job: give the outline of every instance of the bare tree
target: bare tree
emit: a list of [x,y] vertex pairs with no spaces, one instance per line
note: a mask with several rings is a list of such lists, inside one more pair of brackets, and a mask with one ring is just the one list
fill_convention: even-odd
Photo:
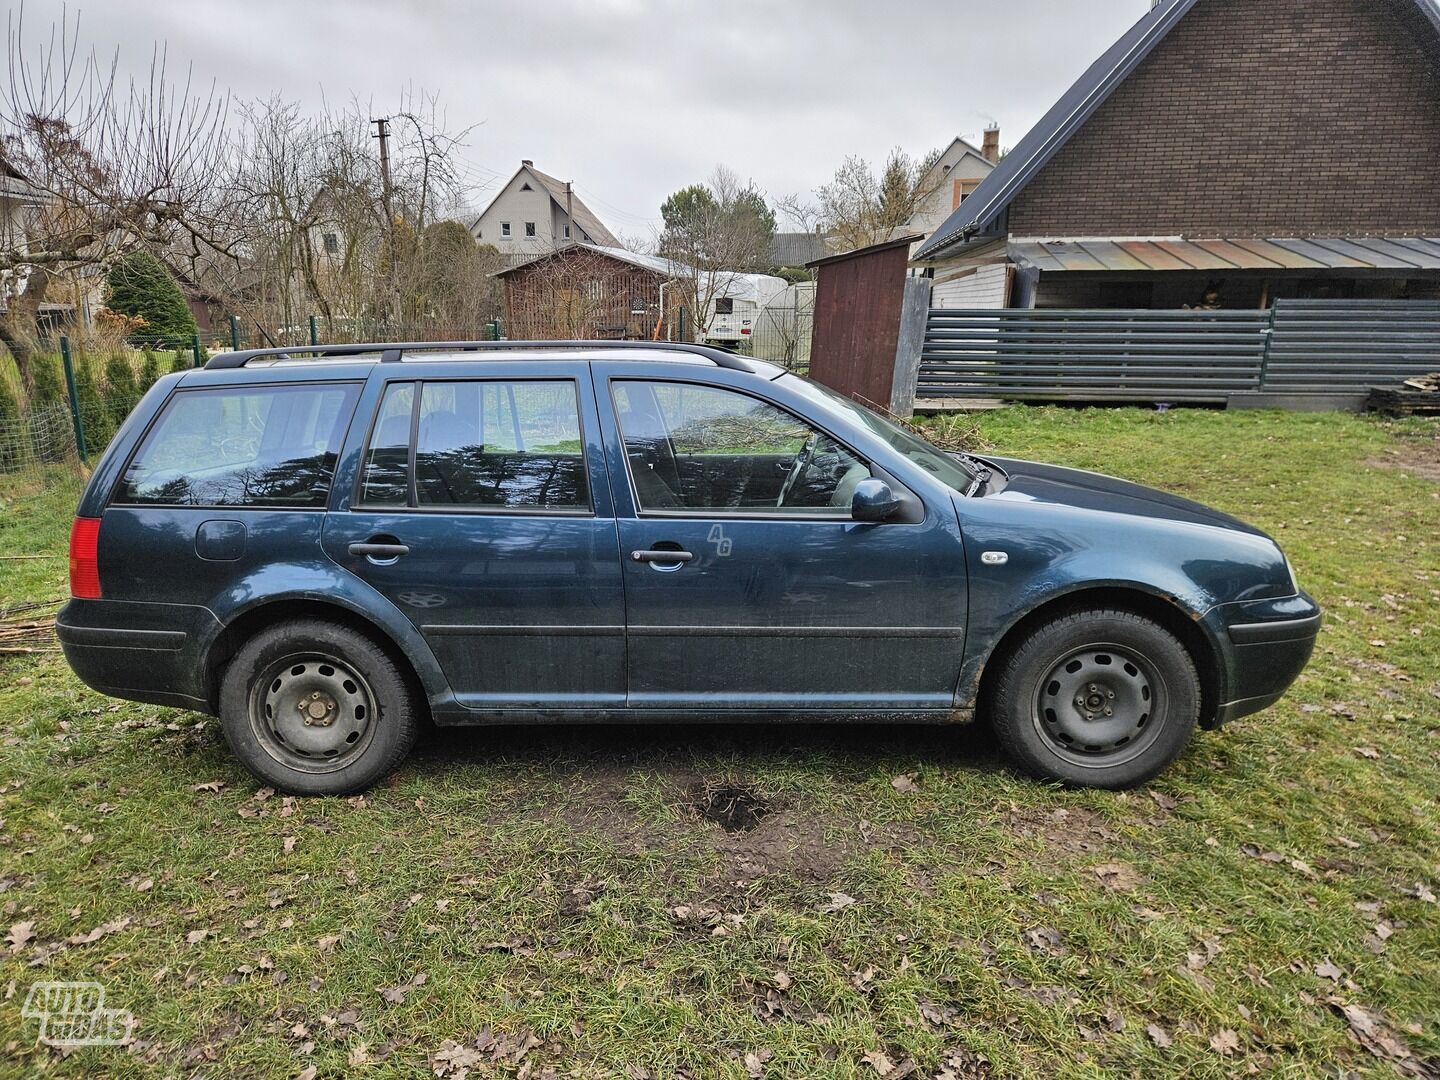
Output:
[[[941,151],[935,151],[915,160],[897,146],[891,153],[878,175],[867,161],[857,156],[848,156],[837,169],[831,181],[818,189],[816,195],[819,222],[832,236],[838,251],[847,251],[887,241],[900,234],[943,180],[943,175],[935,166]],[[792,213],[804,211],[805,204],[797,200],[789,206]]]
[[736,174],[720,164],[705,185],[693,185],[673,194],[661,208],[666,227],[658,242],[660,253],[673,261],[672,274],[684,281],[695,308],[693,323],[697,333],[702,335],[716,299],[729,293],[741,275],[768,270],[770,246],[775,230],[775,218],[762,195],[750,184],[742,184]]
[[167,245],[202,227],[195,212],[205,204],[216,161],[224,159],[228,98],[214,90],[194,92],[189,71],[179,82],[169,77],[164,49],[153,51],[146,80],[119,80],[117,54],[104,64],[94,52],[82,52],[77,24],[65,16],[39,41],[28,40],[22,13],[7,19],[9,76],[0,84],[0,151],[7,180],[4,230],[0,230],[0,284],[8,306],[0,325],[0,339],[12,354],[27,389],[34,385],[30,362],[39,342],[38,314],[53,291],[67,281],[81,290],[98,278],[97,267],[134,247]]

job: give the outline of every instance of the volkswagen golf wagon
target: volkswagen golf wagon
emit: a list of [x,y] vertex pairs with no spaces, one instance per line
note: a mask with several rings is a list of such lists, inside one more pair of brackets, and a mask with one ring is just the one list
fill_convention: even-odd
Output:
[[70,541],[71,594],[56,626],[70,665],[87,684],[108,695],[218,714],[232,751],[261,780],[287,792],[330,795],[365,788],[400,765],[426,715],[439,725],[557,722],[990,722],[1015,765],[1036,777],[1110,789],[1142,783],[1174,760],[1193,733],[1268,707],[1289,687],[1311,655],[1321,616],[1277,545],[1260,530],[1194,502],[1106,476],[1007,458],[947,453],[857,403],[773,365],[705,346],[609,342],[348,345],[229,353],[157,381],[114,438],[82,496]]

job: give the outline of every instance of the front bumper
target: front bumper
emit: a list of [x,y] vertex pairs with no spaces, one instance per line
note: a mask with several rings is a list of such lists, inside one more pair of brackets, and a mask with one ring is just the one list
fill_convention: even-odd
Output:
[[1205,617],[1224,657],[1224,690],[1216,711],[1215,726],[1263,710],[1282,697],[1309,662],[1323,621],[1320,606],[1303,591],[1291,597],[1220,605]]

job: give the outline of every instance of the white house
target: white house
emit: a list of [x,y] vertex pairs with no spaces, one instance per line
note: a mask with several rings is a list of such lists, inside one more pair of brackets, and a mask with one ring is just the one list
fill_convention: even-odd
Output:
[[986,129],[983,147],[979,148],[957,136],[944,151],[921,182],[920,187],[928,192],[921,206],[904,228],[904,233],[930,235],[947,219],[994,168],[999,159],[999,128]]
[[507,265],[514,265],[540,256],[572,242],[610,248],[621,248],[621,243],[566,183],[536,169],[527,158],[471,226],[470,230],[477,243],[495,246],[506,259]]

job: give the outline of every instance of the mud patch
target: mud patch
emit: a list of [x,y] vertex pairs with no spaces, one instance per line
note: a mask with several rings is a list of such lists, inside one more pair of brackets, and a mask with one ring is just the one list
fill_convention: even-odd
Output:
[[771,811],[770,801],[743,786],[698,784],[691,787],[690,794],[694,807],[701,817],[718,824],[728,833],[746,832],[756,828]]
[[1075,807],[1046,810],[1039,808],[1015,808],[1002,818],[1003,824],[1013,832],[1039,842],[1039,861],[1065,862],[1069,857],[1091,855],[1110,851],[1118,839],[1118,834],[1108,827],[1100,815],[1086,808]]

